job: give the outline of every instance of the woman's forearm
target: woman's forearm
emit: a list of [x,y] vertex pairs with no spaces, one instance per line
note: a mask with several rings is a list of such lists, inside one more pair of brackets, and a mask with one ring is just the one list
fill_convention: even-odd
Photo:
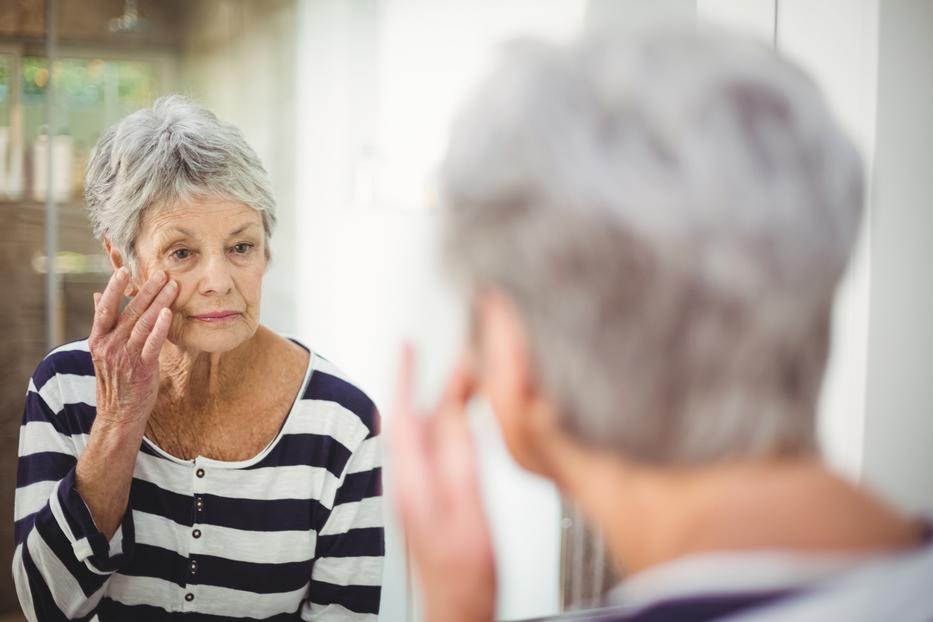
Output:
[[145,419],[120,423],[114,423],[98,418],[93,426],[87,447],[78,460],[76,470],[76,484],[78,491],[88,507],[98,529],[109,539],[116,531],[124,516],[128,503],[130,489],[140,444],[145,431]]

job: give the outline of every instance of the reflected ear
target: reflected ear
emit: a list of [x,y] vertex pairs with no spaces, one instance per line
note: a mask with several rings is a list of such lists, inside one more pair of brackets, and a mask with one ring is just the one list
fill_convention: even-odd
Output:
[[[115,271],[126,265],[125,259],[120,252],[110,243],[108,238],[104,237],[102,245],[110,260],[112,266]],[[139,292],[135,282],[135,275],[131,273],[131,278],[123,295],[130,296],[134,296]]]
[[495,381],[515,399],[522,402],[534,398],[536,384],[533,377],[533,368],[527,334],[523,320],[517,308],[508,295],[498,290],[486,290],[477,296],[474,332],[479,352],[480,368],[485,375],[494,375]]

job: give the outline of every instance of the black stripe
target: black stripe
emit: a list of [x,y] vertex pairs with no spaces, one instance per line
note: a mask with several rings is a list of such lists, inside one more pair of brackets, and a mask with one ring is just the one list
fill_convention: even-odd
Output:
[[359,613],[379,614],[381,588],[377,586],[360,586],[356,585],[342,586],[320,581],[312,581],[310,589],[310,601],[319,604],[338,604],[351,611]]
[[383,528],[379,527],[351,529],[346,532],[332,535],[318,536],[316,557],[336,557],[340,558],[364,556],[384,556],[385,550]]
[[359,501],[366,498],[380,496],[382,493],[382,469],[378,467],[371,470],[357,473],[347,474],[343,484],[335,494],[334,506],[350,502]]
[[294,562],[270,563],[255,563],[228,559],[207,555],[192,555],[190,559],[197,560],[197,573],[190,579],[192,583],[217,586],[265,594],[288,592],[298,590],[306,586],[311,575],[313,560]]
[[196,517],[194,497],[163,489],[147,481],[134,478],[131,486],[130,503],[131,509],[164,517],[184,526],[191,526],[196,522],[200,525],[215,525],[248,531],[319,530],[323,525],[328,514],[328,509],[315,499],[284,499],[258,500],[207,495],[200,495],[203,500],[204,510]]
[[19,457],[17,464],[17,488],[21,488],[37,482],[48,481],[57,481],[63,478],[78,461],[73,455],[56,452],[40,452]]
[[131,509],[167,518],[183,526],[192,526],[194,517],[194,504],[192,496],[184,495],[163,489],[156,485],[144,480],[133,478],[131,485],[129,502]]
[[269,454],[256,464],[249,466],[246,470],[276,466],[289,466],[304,465],[325,468],[336,477],[340,477],[352,452],[332,437],[314,434],[286,434],[281,437]]
[[45,581],[39,571],[29,552],[28,548],[24,546],[22,550],[22,559],[23,567],[27,577],[32,598],[32,605],[38,620],[45,622],[69,622],[66,616],[58,608]]
[[198,523],[216,525],[243,530],[264,532],[290,530],[321,530],[329,511],[317,499],[282,499],[260,500],[202,495],[205,509],[198,518]]
[[95,372],[92,359],[89,352],[81,350],[67,350],[50,354],[39,363],[32,377],[33,382],[37,389],[41,389],[49,380],[57,374],[69,374],[85,376],[94,376]]
[[158,607],[147,605],[126,605],[105,596],[98,607],[98,614],[101,622],[170,622],[174,621],[195,622],[298,622],[298,612],[284,613],[261,619],[250,617],[235,617],[219,616],[193,612],[170,612]]
[[134,555],[127,567],[121,570],[121,574],[138,577],[151,577],[172,582],[181,587],[186,586],[187,570],[187,560],[176,552],[160,547],[137,543],[134,548]]
[[354,385],[327,373],[315,370],[301,399],[308,399],[334,401],[357,415],[369,431],[367,438],[374,436],[379,432],[379,416],[374,404],[367,395]]
[[796,589],[783,589],[766,591],[729,594],[708,594],[669,600],[653,604],[639,611],[628,615],[610,618],[619,622],[707,622],[743,612],[748,612],[800,592]]
[[75,557],[73,546],[52,514],[49,505],[39,512],[35,524],[36,531],[42,538],[55,555],[63,564],[67,570],[78,583],[85,597],[89,597],[97,591],[109,577],[92,572],[87,566]]
[[34,421],[51,423],[54,429],[60,434],[70,436],[74,434],[89,434],[96,414],[96,407],[82,402],[64,404],[61,414],[53,412],[37,393],[30,392],[26,395],[23,419],[23,424]]
[[73,534],[76,538],[86,537],[92,551],[92,556],[88,561],[102,572],[112,572],[121,568],[132,555],[132,548],[135,541],[135,532],[131,512],[125,512],[121,522],[121,543],[122,553],[110,556],[110,545],[107,538],[98,530],[86,504],[75,487],[75,469],[72,469],[61,481],[58,488],[58,502]]
[[22,518],[14,522],[14,540],[17,545],[23,543],[28,535],[34,524],[35,520],[39,513],[39,510]]

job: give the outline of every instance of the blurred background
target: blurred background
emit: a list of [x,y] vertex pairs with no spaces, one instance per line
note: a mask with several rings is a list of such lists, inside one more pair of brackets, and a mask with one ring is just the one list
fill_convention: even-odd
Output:
[[[863,152],[870,188],[866,217],[854,260],[837,299],[832,359],[821,402],[820,436],[830,462],[841,472],[870,484],[909,512],[933,514],[933,384],[930,372],[933,307],[933,208],[933,2],[925,0],[0,0],[0,406],[0,620],[22,620],[10,575],[17,444],[23,398],[29,376],[47,349],[89,333],[93,291],[101,290],[111,270],[91,232],[82,201],[84,167],[100,131],[163,94],[181,91],[241,128],[270,173],[278,202],[279,227],[273,239],[273,261],[264,283],[263,320],[275,330],[298,337],[346,370],[385,409],[390,402],[399,345],[410,339],[419,352],[421,399],[433,400],[463,337],[463,311],[436,258],[437,219],[433,178],[456,107],[492,60],[499,43],[519,35],[566,41],[588,30],[659,23],[735,30],[761,41],[802,64],[820,84],[839,119]],[[519,471],[507,456],[487,409],[479,404],[473,413],[487,504],[500,566],[500,619],[520,619],[591,604],[614,579],[603,561],[602,548],[550,484]],[[418,618],[401,539],[390,519],[382,619],[393,622]]]

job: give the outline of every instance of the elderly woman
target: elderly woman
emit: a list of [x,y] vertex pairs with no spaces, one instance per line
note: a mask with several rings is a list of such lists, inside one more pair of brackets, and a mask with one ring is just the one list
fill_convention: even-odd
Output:
[[817,400],[829,346],[832,299],[856,237],[863,198],[862,165],[811,81],[768,49],[728,39],[671,34],[586,41],[569,49],[530,44],[516,47],[477,94],[453,133],[443,172],[448,258],[473,297],[473,341],[434,415],[426,421],[412,416],[409,360],[402,375],[393,438],[397,502],[423,589],[427,620],[450,622],[490,620],[494,609],[494,562],[479,498],[463,407],[476,390],[488,397],[512,456],[523,466],[554,481],[599,530],[624,581],[609,600],[617,606],[592,616],[600,620],[701,620],[766,613],[780,619],[853,620],[933,620],[933,549],[922,525],[899,514],[873,495],[831,473],[820,457],[814,430]]
[[[270,257],[269,241],[275,220],[274,202],[263,166],[237,129],[181,97],[173,95],[125,118],[101,136],[87,170],[86,197],[90,218],[116,270],[103,293],[95,296],[94,324],[89,338],[54,349],[39,365],[28,388],[21,438],[15,509],[16,548],[13,566],[20,603],[30,621],[71,620],[375,620],[379,607],[383,544],[378,417],[371,401],[330,362],[297,341],[284,338],[259,324],[261,283]],[[124,294],[132,299],[121,312]]]

